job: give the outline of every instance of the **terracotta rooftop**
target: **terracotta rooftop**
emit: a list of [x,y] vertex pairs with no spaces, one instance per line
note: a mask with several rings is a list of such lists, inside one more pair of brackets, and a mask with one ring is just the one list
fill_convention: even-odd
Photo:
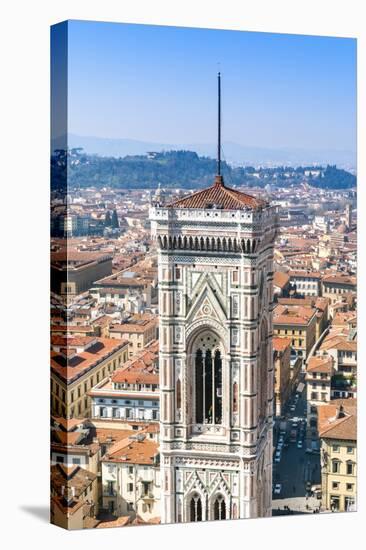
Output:
[[68,467],[63,465],[58,464],[51,467],[51,484],[56,494],[60,495],[63,486],[73,487],[75,491],[75,497],[79,497],[88,486],[97,478],[96,474],[77,466]]
[[147,439],[142,429],[140,432],[135,434],[135,438],[133,439],[129,437],[123,440],[117,442],[109,448],[103,460],[109,462],[121,462],[141,464],[154,464],[159,453],[159,448],[158,443],[151,439]]
[[303,277],[321,279],[321,273],[319,272],[314,271],[298,270],[293,270],[289,272],[290,277]]
[[353,398],[348,399],[342,399],[332,400],[328,405],[322,405],[318,407],[318,426],[319,436],[325,438],[357,441],[357,400]]
[[282,352],[286,350],[287,348],[291,346],[291,340],[287,338],[275,337],[273,337],[273,350],[276,352]]
[[348,340],[348,334],[346,334],[330,332],[323,341],[319,349],[324,350],[336,349],[344,351],[350,351],[357,352],[357,340]]
[[352,285],[350,286],[356,285],[356,277],[352,276],[338,274],[336,275],[328,275],[323,278],[323,283],[333,283],[337,284]]
[[324,357],[318,357],[314,356],[316,357],[311,357],[308,361],[306,370],[308,371],[306,372],[332,373],[333,363],[333,358],[328,356]]
[[[81,376],[89,370],[100,365],[102,361],[106,360],[115,353],[121,350],[128,345],[127,341],[118,339],[96,338],[83,337],[73,338],[67,338],[60,336],[54,336],[52,339],[51,362],[51,370],[62,379],[68,382]],[[83,347],[83,351],[77,352],[75,347]]]
[[280,304],[274,309],[273,322],[276,325],[308,325],[311,321],[316,312],[315,308],[304,306],[285,306]]
[[230,210],[239,210],[263,208],[267,205],[266,201],[257,198],[237,190],[226,187],[223,180],[222,176],[216,176],[214,184],[209,187],[167,204],[166,206],[172,208],[195,208],[199,209],[212,208]]
[[284,288],[289,282],[290,278],[288,274],[283,272],[276,271],[274,274],[273,281],[273,285],[278,287],[280,288]]
[[129,321],[119,324],[115,324],[111,325],[110,330],[111,333],[115,332],[120,333],[142,333],[150,329],[158,324],[158,317],[148,319],[138,319]]

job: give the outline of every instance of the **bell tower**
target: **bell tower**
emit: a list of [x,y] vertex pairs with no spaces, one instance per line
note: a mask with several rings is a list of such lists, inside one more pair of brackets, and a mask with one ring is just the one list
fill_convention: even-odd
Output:
[[220,153],[221,127],[221,82],[218,74],[219,117],[219,138],[217,175],[212,186],[163,206],[152,206],[150,210],[152,233],[158,247],[160,368],[161,411],[160,417],[161,489],[161,522],[167,523],[270,516],[272,488],[272,435],[273,379],[272,343],[273,275],[273,250],[277,227],[277,210],[264,201],[225,186],[221,171]]

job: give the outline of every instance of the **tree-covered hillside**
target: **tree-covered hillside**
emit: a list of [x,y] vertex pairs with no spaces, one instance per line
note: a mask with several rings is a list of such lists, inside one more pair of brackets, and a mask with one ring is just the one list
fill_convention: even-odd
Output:
[[[61,150],[55,152],[51,160],[51,176],[53,189],[66,189],[65,180],[67,174],[67,188],[96,186],[132,189],[137,188],[154,189],[160,183],[162,187],[197,188],[212,185],[216,171],[216,161],[211,158],[198,156],[195,152],[187,151],[173,151],[134,156],[127,156],[122,158],[106,157],[85,154],[82,149],[72,149],[67,152]],[[223,161],[222,166],[222,173],[228,185],[264,186],[268,184],[275,185],[288,185],[305,181],[314,186],[326,188],[347,188],[356,186],[356,177],[343,170],[338,170],[335,166],[317,167],[321,172],[321,176],[306,177],[306,167],[281,167],[256,169],[250,166],[242,167],[232,167]]]
[[309,182],[312,186],[320,188],[333,189],[344,189],[351,188],[356,186],[356,177],[352,174],[342,169],[338,169],[335,165],[333,166],[328,165],[324,171],[318,176],[314,178],[310,178]]

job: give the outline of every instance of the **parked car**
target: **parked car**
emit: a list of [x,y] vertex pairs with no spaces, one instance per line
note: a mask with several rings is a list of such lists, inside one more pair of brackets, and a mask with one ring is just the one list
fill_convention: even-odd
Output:
[[281,451],[279,450],[277,450],[275,456],[274,462],[277,463],[279,463],[281,459]]

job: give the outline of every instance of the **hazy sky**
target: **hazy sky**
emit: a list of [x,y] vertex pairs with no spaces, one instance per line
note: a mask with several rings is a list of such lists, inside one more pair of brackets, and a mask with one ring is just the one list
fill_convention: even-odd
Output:
[[70,21],[69,26],[69,132],[89,136],[125,138],[164,143],[211,143],[216,141],[216,81],[219,66],[222,76],[223,140],[236,142],[246,146],[352,150],[356,149],[356,40],[351,39],[168,27],[92,22]]

